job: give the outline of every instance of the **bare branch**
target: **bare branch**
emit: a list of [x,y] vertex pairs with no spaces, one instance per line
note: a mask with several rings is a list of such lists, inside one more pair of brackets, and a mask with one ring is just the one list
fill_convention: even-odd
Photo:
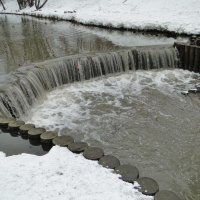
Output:
[[4,10],[6,10],[4,4],[2,0],[0,0],[0,2]]

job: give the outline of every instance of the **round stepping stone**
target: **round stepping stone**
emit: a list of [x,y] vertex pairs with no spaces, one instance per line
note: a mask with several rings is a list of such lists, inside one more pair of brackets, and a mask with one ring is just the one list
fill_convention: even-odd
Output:
[[40,140],[38,139],[30,139],[29,137],[29,141],[31,145],[36,146],[40,146],[41,144]]
[[83,155],[86,159],[93,160],[99,160],[102,156],[103,158],[104,152],[102,149],[94,147],[89,147],[86,149],[85,150],[83,153]]
[[196,87],[198,94],[200,91],[200,84],[195,86]]
[[190,93],[187,91],[182,91],[181,94],[184,95],[188,95]]
[[161,190],[163,191],[158,191],[160,192],[156,193],[154,200],[181,200],[175,193],[170,191],[165,190]]
[[8,128],[1,128],[1,131],[4,133],[9,133],[9,132]]
[[40,139],[40,135],[45,132],[47,131],[43,128],[32,128],[32,129],[28,131],[28,137],[31,139]]
[[18,121],[10,122],[8,125],[8,127],[10,131],[19,131],[19,127],[25,124],[25,122],[20,120],[16,120]]
[[28,140],[28,134],[22,134],[20,133],[21,138],[25,140]]
[[126,182],[132,183],[138,179],[139,177],[139,171],[135,166],[127,165],[121,165],[115,169],[116,173],[120,174],[121,175],[121,179]]
[[189,89],[188,92],[191,93],[196,93],[197,91],[197,89],[195,88],[191,88],[193,89]]
[[13,137],[18,137],[20,135],[16,132],[12,132],[9,134]]
[[120,165],[120,163],[119,159],[118,159],[115,157],[111,155],[105,155],[107,156],[103,156],[99,161],[99,164],[103,166],[104,167],[112,169],[114,169]]
[[0,118],[0,127],[3,128],[7,128],[9,123],[13,122],[16,120],[13,118]]
[[87,147],[88,147],[87,143],[83,142],[77,142],[69,144],[68,149],[74,153],[80,153],[84,152]]
[[54,145],[63,146],[61,147],[67,146],[75,141],[74,140],[71,136],[58,136],[54,138],[52,142],[53,142]]
[[28,134],[28,131],[36,127],[35,126],[34,124],[26,124],[19,127],[19,132],[22,134]]
[[42,143],[42,149],[47,152],[53,147],[53,145],[49,145],[48,143],[48,145],[44,143]]
[[45,132],[40,135],[41,143],[48,144],[52,144],[52,140],[59,135],[57,135],[57,132],[53,131],[48,131],[46,132]]
[[154,179],[146,177],[141,177],[143,178],[139,178],[137,181],[139,185],[140,185],[138,189],[141,193],[145,195],[149,195],[154,196],[159,190],[159,186],[158,184]]

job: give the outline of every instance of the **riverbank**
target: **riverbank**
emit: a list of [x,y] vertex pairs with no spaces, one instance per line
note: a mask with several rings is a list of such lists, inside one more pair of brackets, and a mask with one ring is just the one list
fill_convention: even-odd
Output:
[[7,157],[2,153],[0,151],[0,176],[1,174],[0,186],[1,200],[12,200],[10,199],[23,200],[27,199],[34,200],[41,200],[46,199],[53,200],[57,199],[62,200],[66,199],[87,200],[91,199],[94,200],[99,200],[103,199],[108,200],[112,199],[121,200],[121,199],[126,200],[130,199],[137,200],[151,200],[154,198],[143,195],[135,189],[133,184],[124,182],[118,178],[120,176],[113,173],[109,170],[102,167],[96,162],[87,160],[81,155],[74,154],[65,148],[55,146],[49,153],[43,156],[39,156],[24,154]]
[[165,0],[135,0],[131,1],[125,0],[113,0],[109,1],[103,0],[100,2],[96,0],[75,1],[61,0],[58,2],[53,0],[49,0],[41,10],[37,11],[33,8],[27,8],[20,11],[18,10],[18,6],[16,2],[10,0],[5,3],[6,11],[1,11],[0,13],[22,14],[59,20],[67,20],[86,25],[98,26],[102,27],[144,31],[155,31],[168,33],[174,35],[179,35],[183,34],[187,35],[196,34],[200,34],[200,21],[196,20],[200,17],[199,6],[200,8],[200,2],[196,0],[180,0],[177,4],[172,0],[168,0],[167,5]]

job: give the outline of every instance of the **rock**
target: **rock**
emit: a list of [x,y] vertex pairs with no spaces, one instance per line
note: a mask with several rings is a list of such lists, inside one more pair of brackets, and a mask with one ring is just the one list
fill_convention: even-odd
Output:
[[53,142],[54,145],[62,146],[65,147],[63,146],[67,146],[75,141],[74,140],[71,136],[58,136],[54,138],[52,142]]
[[45,132],[40,135],[41,143],[48,144],[53,144],[52,141],[54,138],[58,136],[57,132],[53,131],[48,131],[46,132]]
[[18,121],[11,122],[8,124],[8,128],[10,131],[14,131],[18,132],[20,127],[21,126],[25,124],[25,122],[21,120],[16,120]]
[[133,183],[139,178],[139,171],[135,166],[127,165],[121,165],[115,169],[115,172],[121,175],[122,180],[126,182]]
[[200,85],[196,84],[198,85],[195,86],[197,90],[197,93],[200,93]]
[[193,89],[189,89],[188,92],[191,93],[197,93],[197,88],[191,88]]
[[170,191],[165,190],[161,190],[163,191],[158,191],[160,192],[156,193],[154,200],[181,200],[175,193]]
[[30,130],[36,127],[35,126],[34,124],[26,124],[19,127],[19,131],[22,135],[23,134],[27,135],[29,130]]
[[9,123],[16,121],[14,118],[7,118],[1,117],[0,120],[0,128],[7,128]]
[[103,158],[104,152],[102,149],[95,147],[87,147],[89,148],[85,149],[84,153],[83,151],[83,155],[86,159],[93,160],[99,160],[102,156]]
[[184,95],[188,95],[190,93],[187,91],[182,91],[181,94]]
[[33,128],[28,131],[28,135],[29,139],[33,139],[31,140],[38,139],[39,140],[40,139],[40,135],[45,132],[47,131],[43,128]]
[[53,147],[53,145],[42,143],[41,146],[42,144],[42,149],[47,152]]
[[196,46],[200,46],[200,38],[197,38],[195,42]]
[[139,178],[137,181],[140,186],[138,189],[141,193],[145,195],[149,195],[153,196],[159,191],[159,187],[157,182],[154,179],[146,177],[141,177],[143,178]]
[[83,142],[74,142],[76,143],[72,143],[68,145],[68,149],[74,153],[80,153],[84,152],[87,147],[88,147],[87,143]]
[[21,138],[25,140],[28,140],[28,134],[22,134],[20,133]]
[[19,136],[18,132],[14,132],[16,131],[12,132],[9,134],[13,137],[18,137]]
[[29,141],[31,145],[36,146],[40,146],[41,144],[40,140],[38,139],[30,139],[29,137]]
[[118,159],[115,157],[111,155],[105,155],[107,156],[103,156],[99,161],[99,164],[103,166],[104,167],[112,169],[114,169],[120,165],[120,163],[119,159]]

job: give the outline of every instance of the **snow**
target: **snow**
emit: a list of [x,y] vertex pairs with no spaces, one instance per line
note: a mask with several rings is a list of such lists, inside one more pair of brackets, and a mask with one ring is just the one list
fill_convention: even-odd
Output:
[[121,27],[133,29],[141,29],[139,30],[147,29],[145,30],[152,29],[170,31],[179,33],[194,34],[200,34],[200,20],[196,20],[200,18],[200,0],[180,0],[178,1],[170,0],[108,0],[110,1],[104,0],[72,0],[61,0],[57,1],[53,0],[48,0],[47,4],[39,11],[35,11],[35,8],[28,8],[21,11],[17,11],[18,7],[15,0],[7,0],[5,4],[8,13],[12,13],[36,15],[41,15],[46,17],[51,16],[59,17],[59,18],[67,20],[74,20],[81,23],[86,24],[102,25],[104,26],[120,28]]
[[82,155],[77,155],[70,152],[67,148],[54,146],[49,153],[43,156],[38,156],[26,154],[22,154],[20,155],[7,157],[2,153],[0,153],[0,188],[1,200],[42,200],[46,199],[51,200],[103,200],[101,199],[108,200],[112,199],[119,200],[153,200],[153,197],[144,196],[135,189],[133,184],[126,183],[119,179],[119,175],[110,172],[111,170],[103,168],[95,161],[86,160]]

